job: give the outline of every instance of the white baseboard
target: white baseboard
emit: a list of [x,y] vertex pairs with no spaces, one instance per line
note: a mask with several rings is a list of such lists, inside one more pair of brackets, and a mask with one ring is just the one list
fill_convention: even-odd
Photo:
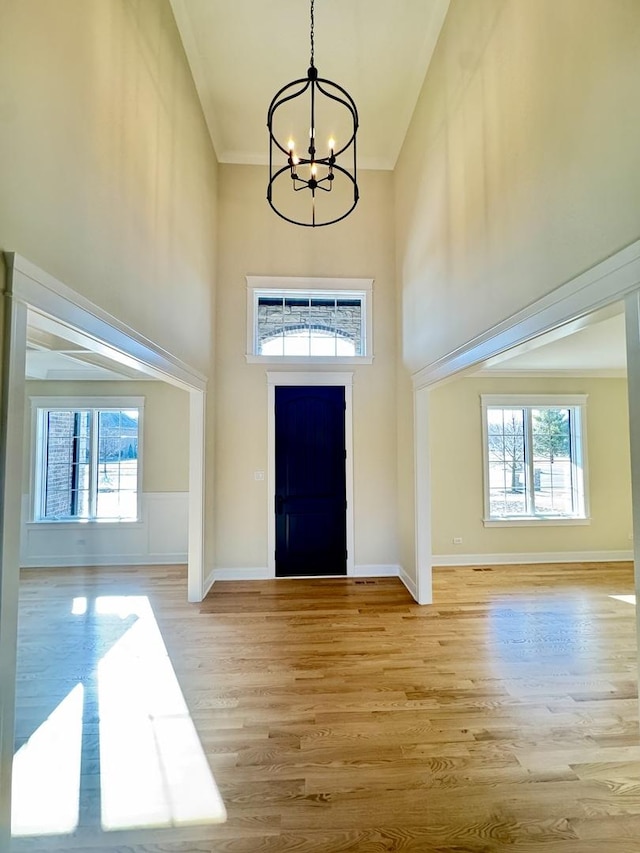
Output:
[[[407,589],[414,600],[418,602],[417,588],[414,580],[409,577],[401,566],[393,564],[374,564],[370,565],[355,565],[354,573],[346,577],[398,577]],[[228,569],[222,568],[214,569],[208,576],[204,583],[204,596],[208,592],[216,581],[235,580],[264,580],[273,579],[273,576],[266,567],[242,568]],[[330,577],[344,577],[340,575]]]
[[106,554],[74,554],[50,556],[46,558],[37,556],[21,560],[21,569],[46,568],[80,567],[141,566],[168,565],[183,565],[188,563],[188,556],[186,552],[174,554],[116,554],[112,555]]
[[[262,580],[273,579],[274,576],[267,567],[245,567],[241,568],[220,568],[214,569],[210,576],[212,583],[218,580]],[[346,577],[396,577],[400,575],[401,567],[394,564],[373,564],[369,565],[356,565],[353,574]],[[336,578],[344,575],[335,575]]]
[[239,567],[237,568],[217,568],[213,570],[209,576],[212,584],[216,581],[225,580],[264,580],[273,579],[273,575],[267,567]]
[[203,600],[211,589],[216,579],[215,574],[215,570],[211,570],[203,582],[202,598]]
[[402,568],[398,565],[392,564],[372,564],[370,565],[356,565],[354,568],[354,576],[359,577],[398,577]]
[[415,581],[408,575],[402,567],[399,567],[399,577],[400,579],[416,602],[419,603],[418,598],[417,586]]
[[520,553],[482,554],[464,554],[432,555],[432,565],[442,567],[488,565],[555,563],[629,561],[633,559],[633,551],[595,551]]

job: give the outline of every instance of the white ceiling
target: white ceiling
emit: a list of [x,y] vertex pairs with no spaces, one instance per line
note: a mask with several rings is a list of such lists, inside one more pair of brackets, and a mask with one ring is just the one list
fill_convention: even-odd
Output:
[[86,381],[136,379],[148,379],[126,357],[117,358],[115,353],[108,352],[84,334],[48,317],[29,310],[27,316],[27,343],[25,377],[30,380]]
[[624,303],[615,303],[599,311],[574,321],[498,356],[486,363],[477,373],[496,375],[585,375],[626,376],[626,348]]
[[[309,60],[310,5],[301,0],[170,0],[218,159],[222,163],[267,164],[268,156],[267,110],[274,94],[285,84],[306,76]],[[359,112],[358,163],[360,168],[393,169],[402,144],[449,5],[449,0],[317,0],[315,7],[315,65],[321,75],[343,86],[355,100]]]

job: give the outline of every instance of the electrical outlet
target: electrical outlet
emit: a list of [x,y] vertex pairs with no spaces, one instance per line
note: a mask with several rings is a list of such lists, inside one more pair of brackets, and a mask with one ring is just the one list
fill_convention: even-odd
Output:
[[254,471],[254,479],[257,481],[263,481],[265,478],[265,472],[263,471]]
[[462,537],[454,537],[453,540],[453,544],[460,545],[458,544],[462,544]]

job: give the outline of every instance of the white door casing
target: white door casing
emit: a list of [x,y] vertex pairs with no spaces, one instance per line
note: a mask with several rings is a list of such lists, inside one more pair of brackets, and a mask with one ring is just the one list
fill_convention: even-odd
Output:
[[345,434],[346,456],[345,464],[346,490],[347,575],[355,575],[354,542],[353,467],[353,372],[289,372],[267,371],[268,390],[267,469],[267,511],[268,515],[267,558],[268,577],[275,577],[275,560],[276,524],[274,507],[275,485],[275,386],[343,386],[345,393]]

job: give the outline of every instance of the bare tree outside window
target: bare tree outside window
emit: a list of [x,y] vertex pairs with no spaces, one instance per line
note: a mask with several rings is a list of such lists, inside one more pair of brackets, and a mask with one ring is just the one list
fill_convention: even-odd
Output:
[[488,413],[488,441],[490,486],[492,513],[501,514],[524,514],[526,510],[525,488],[526,480],[525,451],[525,426],[524,411],[520,409],[491,409]]

